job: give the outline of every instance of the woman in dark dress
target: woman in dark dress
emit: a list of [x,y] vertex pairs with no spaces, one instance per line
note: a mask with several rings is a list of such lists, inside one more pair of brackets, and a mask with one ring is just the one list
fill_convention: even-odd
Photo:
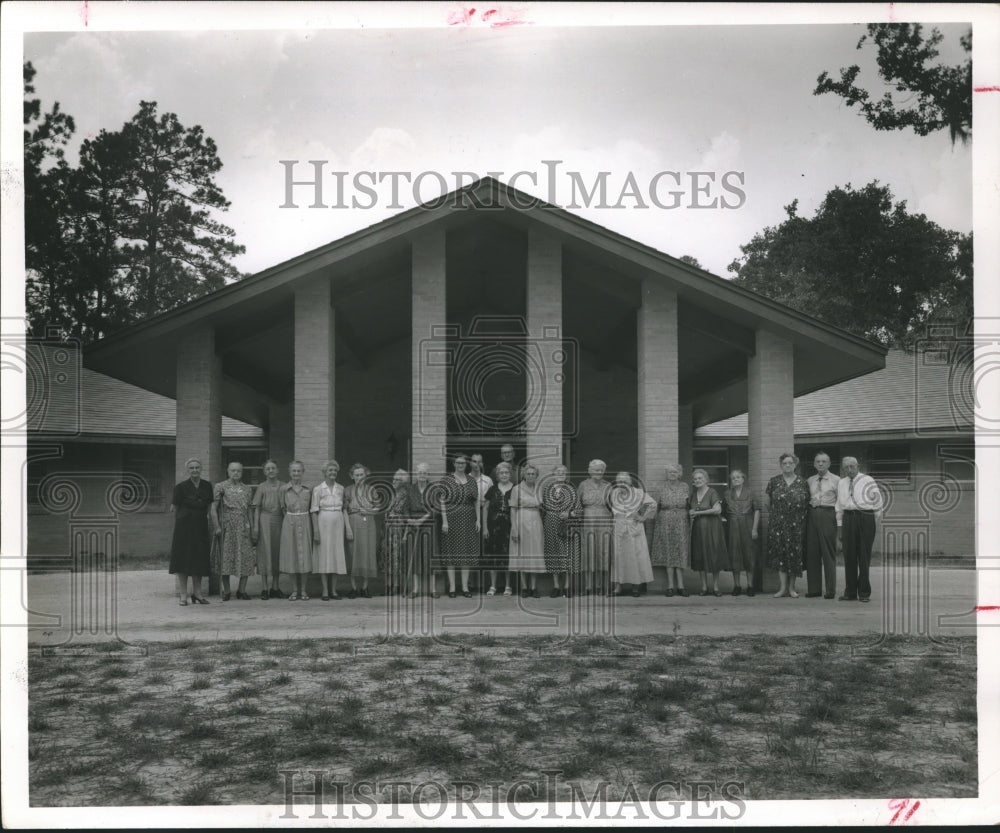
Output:
[[192,583],[192,601],[201,604],[209,604],[202,594],[201,581],[210,572],[209,559],[211,537],[209,533],[210,508],[213,504],[213,489],[209,483],[201,479],[201,461],[191,457],[186,463],[189,479],[176,485],[173,491],[171,511],[176,512],[169,568],[169,572],[175,576],[179,605],[187,606],[187,581],[190,574]]
[[405,469],[398,469],[393,476],[393,493],[385,517],[385,533],[382,540],[386,587],[386,596],[403,595],[407,582],[407,530],[408,510],[410,498],[409,475]]
[[512,479],[513,465],[502,461],[494,470],[498,481],[487,490],[484,501],[485,521],[487,533],[484,546],[490,572],[490,586],[486,594],[491,597],[497,593],[498,574],[502,577],[504,586],[503,595],[509,597],[512,593],[508,579],[509,553],[511,525],[510,504],[510,496],[514,486]]
[[455,568],[461,568],[462,595],[470,598],[469,579],[471,569],[477,566],[479,553],[479,541],[481,528],[478,485],[467,473],[468,459],[463,455],[457,455],[453,462],[453,473],[442,481],[443,491],[441,502],[442,521],[441,526],[441,558],[447,572],[450,598],[456,598]]
[[780,587],[774,598],[789,597],[796,598],[795,581],[802,571],[807,513],[810,505],[811,496],[808,484],[794,471],[799,461],[797,456],[786,452],[779,459],[782,473],[772,478],[766,488],[766,505],[770,508],[767,539],[767,555],[768,565],[779,572]]
[[408,489],[407,520],[408,536],[406,551],[408,558],[404,569],[405,575],[410,577],[410,598],[415,598],[419,595],[421,583],[426,579],[428,595],[438,598],[434,573],[432,567],[434,545],[434,511],[432,493],[429,478],[429,466],[425,463],[418,463],[414,469],[414,481]]
[[719,497],[715,490],[708,486],[708,476],[704,469],[695,469],[692,473],[691,509],[689,513],[692,520],[691,539],[691,568],[700,572],[702,581],[701,597],[709,595],[708,584],[708,573],[712,574],[713,588],[711,592],[717,597],[721,596],[718,584],[718,575],[720,571],[729,569],[729,560],[721,520],[722,505]]
[[746,592],[748,596],[754,597],[753,580],[760,513],[758,503],[751,490],[745,483],[746,479],[745,473],[739,469],[733,469],[730,474],[730,487],[725,490],[723,497],[723,516],[726,522],[726,530],[728,549],[734,580],[733,596],[739,596],[742,592],[740,581],[740,571],[746,572]]

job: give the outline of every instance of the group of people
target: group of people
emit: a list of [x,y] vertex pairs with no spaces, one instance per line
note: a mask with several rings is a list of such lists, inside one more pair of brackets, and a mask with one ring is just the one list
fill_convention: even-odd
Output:
[[[305,579],[318,574],[323,600],[340,599],[336,577],[349,577],[348,598],[370,598],[368,582],[383,572],[387,594],[438,596],[436,574],[445,571],[449,597],[470,596],[473,572],[488,578],[487,595],[512,596],[517,582],[520,595],[538,597],[537,576],[552,575],[552,596],[642,594],[657,565],[666,568],[666,596],[688,596],[683,573],[689,568],[701,574],[701,596],[720,596],[719,573],[732,571],[735,595],[752,595],[762,508],[769,509],[766,557],[781,579],[776,597],[798,597],[794,584],[806,565],[809,597],[835,597],[836,555],[842,539],[848,583],[841,600],[869,599],[868,565],[882,496],[872,478],[859,473],[855,458],[844,458],[841,479],[829,472],[830,458],[821,452],[814,460],[817,474],[804,481],[796,472],[797,457],[781,454],[780,473],[768,482],[762,504],[753,494],[743,471],[733,470],[721,498],[703,469],[693,470],[691,486],[683,482],[680,465],[667,465],[663,482],[651,495],[626,471],[606,480],[606,463],[592,459],[587,478],[574,488],[563,464],[542,475],[536,465],[515,463],[513,446],[504,445],[500,463],[487,475],[481,454],[454,455],[450,474],[432,482],[427,464],[395,472],[390,490],[370,480],[370,469],[359,463],[350,468],[351,485],[337,483],[340,465],[332,459],[323,466],[324,481],[311,488],[303,484],[304,464],[290,463],[287,482],[279,481],[276,462],[264,463],[264,481],[254,488],[242,482],[242,464],[230,463],[227,479],[213,487],[201,478],[201,461],[187,460],[188,479],[175,486],[172,503],[176,518],[169,572],[175,575],[179,605],[207,604],[201,585],[203,575],[221,575],[221,600],[231,600],[231,575],[239,576],[235,598],[248,601],[247,580],[255,571],[262,577],[260,599],[285,598],[278,584],[282,572],[292,577],[290,600],[309,600]],[[652,521],[652,538],[647,540],[646,521]]]

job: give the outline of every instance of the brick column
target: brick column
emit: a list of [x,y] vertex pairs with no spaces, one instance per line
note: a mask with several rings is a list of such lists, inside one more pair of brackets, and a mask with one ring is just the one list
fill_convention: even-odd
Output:
[[447,370],[449,365],[446,340],[446,232],[440,228],[430,228],[412,242],[411,288],[412,298],[411,358],[412,366],[412,433],[411,466],[426,462],[433,474],[445,473],[445,452],[447,440]]
[[[781,453],[794,451],[794,427],[793,346],[790,342],[766,330],[759,329],[756,333],[756,351],[748,360],[748,482],[762,499],[768,479],[780,471],[778,459]],[[760,552],[766,561],[766,531],[768,514],[765,509],[762,513],[763,534]]]
[[568,358],[563,348],[562,307],[562,247],[560,242],[538,227],[530,227],[528,235],[527,275],[527,329],[529,334],[526,378],[527,390],[527,457],[543,476],[562,461],[564,364]]
[[[321,468],[324,462],[334,456],[335,442],[335,321],[329,279],[319,278],[301,286],[295,291],[294,326],[294,456],[303,462],[306,469],[306,482],[317,483],[322,477]],[[346,461],[340,461],[343,466],[351,465]]]
[[221,440],[221,361],[215,350],[214,327],[206,324],[193,327],[182,334],[178,343],[176,359],[176,482],[187,479],[185,460],[196,456],[202,463],[202,478],[214,484],[224,479]]
[[638,474],[647,488],[663,480],[666,463],[679,460],[679,415],[677,350],[678,346],[677,294],[657,279],[647,278],[642,283],[642,304],[637,313],[638,445]]
[[294,456],[294,407],[292,403],[286,404],[270,404],[269,409],[268,432],[268,456],[277,463],[279,471],[278,478],[283,481],[288,481],[288,466]]
[[692,404],[680,405],[678,411],[678,462],[683,468],[685,479],[689,479],[693,468],[693,453],[695,434]]

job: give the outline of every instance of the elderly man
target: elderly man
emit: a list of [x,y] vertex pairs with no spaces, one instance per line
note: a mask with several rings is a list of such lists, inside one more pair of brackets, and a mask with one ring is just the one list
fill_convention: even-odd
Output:
[[870,558],[876,530],[876,521],[881,517],[883,506],[882,496],[874,479],[867,475],[860,473],[857,459],[853,457],[844,457],[841,466],[842,477],[839,482],[835,511],[837,527],[837,545],[843,548],[846,579],[846,588],[839,600],[869,602],[871,593],[869,577]]
[[[512,445],[505,444],[500,448],[501,462],[507,462],[511,467],[511,481],[516,484],[520,482],[520,466],[514,462],[515,451]],[[495,466],[491,475],[493,482],[497,481],[496,467]]]
[[831,460],[825,452],[819,452],[814,458],[814,466],[817,473],[807,479],[810,495],[810,507],[807,519],[806,560],[807,582],[807,599],[822,596],[825,577],[825,599],[835,598],[836,579],[837,527],[835,509],[837,500],[839,477],[829,472]]

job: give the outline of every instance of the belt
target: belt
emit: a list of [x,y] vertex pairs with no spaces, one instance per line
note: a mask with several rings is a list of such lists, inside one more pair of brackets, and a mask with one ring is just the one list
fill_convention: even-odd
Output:
[[862,509],[845,509],[844,512],[849,513],[874,514],[874,510]]
[[814,506],[810,508],[815,509],[819,509],[831,511],[835,510],[835,505],[822,505],[820,506]]
[[307,511],[302,511],[304,512],[287,512],[284,514],[291,516],[298,516],[311,514]]
[[320,507],[319,511],[338,512],[343,512],[342,508],[324,507]]

